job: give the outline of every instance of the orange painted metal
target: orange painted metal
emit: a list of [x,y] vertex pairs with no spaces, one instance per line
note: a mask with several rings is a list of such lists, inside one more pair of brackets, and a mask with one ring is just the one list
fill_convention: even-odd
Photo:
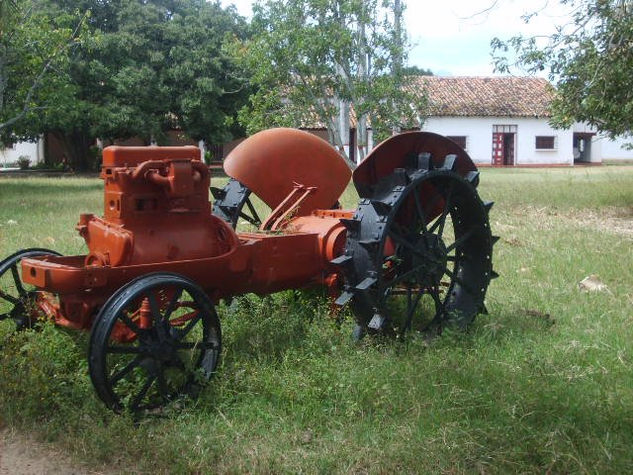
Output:
[[86,266],[120,266],[211,257],[227,253],[237,245],[237,239],[231,237],[230,227],[218,218],[212,217],[208,194],[210,175],[207,167],[199,160],[200,150],[194,147],[109,147],[104,150],[104,163],[101,174],[105,182],[104,197],[104,218],[82,214],[77,228],[81,236],[85,239],[89,249],[85,262]]
[[[371,197],[373,185],[379,182],[381,178],[391,175],[397,168],[405,168],[412,165],[411,161],[416,161],[420,153],[430,154],[433,161],[431,167],[439,167],[444,165],[446,155],[455,155],[455,171],[464,177],[471,171],[476,171],[477,167],[467,153],[453,141],[441,135],[427,132],[409,132],[393,136],[380,143],[372,151],[353,172],[353,181],[360,198]],[[428,210],[427,220],[431,220],[438,216],[444,208],[445,202],[441,198],[442,194],[429,183],[419,186],[420,202],[431,203]]]
[[316,191],[306,198],[296,211],[297,216],[309,215],[313,210],[333,207],[349,182],[351,172],[336,150],[327,142],[310,133],[293,129],[277,128],[259,132],[238,145],[225,160],[224,168],[227,174],[239,181],[251,190],[272,209],[276,209],[293,190],[296,183],[308,187],[315,187]]
[[[87,214],[80,215],[77,229],[86,242],[89,252],[84,256],[50,256],[22,260],[23,281],[42,289],[40,306],[57,324],[75,328],[90,328],[97,311],[116,290],[137,277],[154,272],[175,272],[196,281],[214,299],[250,292],[263,294],[291,288],[325,284],[333,295],[341,284],[340,271],[329,263],[344,251],[346,231],[339,219],[352,217],[353,211],[329,209],[338,199],[349,179],[351,173],[343,161],[330,146],[310,134],[290,132],[286,129],[278,129],[269,134],[254,136],[255,149],[249,143],[232,159],[230,168],[249,186],[248,181],[266,168],[273,175],[278,172],[284,180],[272,180],[280,190],[261,185],[268,177],[261,176],[258,188],[267,202],[280,207],[278,214],[269,220],[274,231],[238,234],[224,221],[211,214],[209,195],[210,173],[199,159],[199,150],[193,147],[110,147],[105,149],[101,177],[104,181],[104,217]],[[302,184],[292,182],[292,170],[319,168],[308,164],[309,160],[331,169],[321,173],[299,173]],[[252,162],[253,170],[244,171],[246,156],[253,150],[257,151]],[[268,159],[262,152],[262,136],[271,140]],[[115,332],[115,338],[125,342],[135,337],[128,332]],[[148,324],[142,305],[138,317],[140,326]],[[290,146],[290,153],[281,153],[280,145]],[[306,144],[306,150],[299,150],[299,142]]]
[[285,232],[300,232],[317,233],[318,243],[318,251],[324,261],[323,264],[327,266],[331,260],[343,253],[345,245],[346,229],[340,222],[341,218],[350,219],[353,215],[353,211],[345,210],[317,210],[310,216],[302,217],[298,217],[290,221],[284,229]]
[[297,214],[299,209],[305,202],[317,189],[316,187],[307,187],[300,184],[296,184],[291,192],[272,212],[265,220],[260,227],[260,230],[264,230],[275,231],[283,227],[284,223]]
[[200,160],[201,156],[200,149],[194,146],[170,147],[162,147],[154,146],[144,147],[136,146],[132,147],[120,146],[109,146],[104,149],[103,154],[103,169],[110,167],[134,167],[145,161],[150,157],[155,160],[170,160],[177,159]]
[[396,168],[405,168],[407,161],[419,153],[430,153],[436,165],[441,166],[446,156],[450,154],[456,155],[456,171],[463,176],[469,172],[477,169],[469,155],[460,147],[452,141],[443,136],[427,132],[409,132],[390,137],[375,147],[372,151],[354,171],[353,180],[361,198],[369,195],[369,186],[378,182],[381,178],[391,174]]

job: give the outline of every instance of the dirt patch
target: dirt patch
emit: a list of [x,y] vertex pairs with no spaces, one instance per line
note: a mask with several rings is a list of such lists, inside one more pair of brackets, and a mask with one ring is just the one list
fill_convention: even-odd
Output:
[[562,215],[563,218],[574,222],[579,225],[592,227],[598,230],[613,234],[628,236],[633,238],[633,208],[605,207],[599,211],[591,210],[575,210],[572,212],[568,212]]
[[0,475],[31,475],[54,474],[90,474],[105,473],[87,469],[71,462],[64,454],[45,444],[37,442],[31,438],[6,429],[0,431]]
[[585,229],[593,229],[602,232],[633,238],[633,208],[611,207],[605,207],[598,210],[585,209],[553,210],[545,207],[541,208],[526,206],[515,211],[515,215],[520,216],[533,225],[535,229],[553,229],[556,221],[575,227],[581,227]]

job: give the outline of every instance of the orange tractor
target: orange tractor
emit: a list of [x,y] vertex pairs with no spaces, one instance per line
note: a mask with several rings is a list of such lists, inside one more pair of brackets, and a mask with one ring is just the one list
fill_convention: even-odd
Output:
[[[437,331],[449,324],[465,328],[484,307],[484,297],[492,277],[492,248],[496,238],[491,234],[488,215],[492,203],[482,202],[477,193],[479,174],[468,154],[453,142],[436,134],[417,132],[399,134],[378,145],[352,173],[330,144],[308,133],[290,129],[272,129],[258,133],[243,142],[225,159],[224,168],[230,180],[223,189],[212,188],[213,208],[209,200],[210,174],[196,147],[108,147],[103,151],[104,215],[81,214],[77,228],[89,248],[87,255],[63,256],[46,249],[25,249],[0,262],[0,319],[14,322],[18,328],[28,327],[36,318],[47,318],[62,326],[91,331],[89,347],[89,371],[96,393],[113,410],[137,410],[159,406],[193,390],[215,372],[221,349],[221,330],[214,304],[221,299],[251,292],[259,294],[324,285],[339,305],[349,304],[357,321],[354,336],[357,340],[368,332],[387,332],[402,336],[409,331]],[[360,199],[357,209],[340,209],[339,200],[351,177]],[[260,217],[262,206],[253,204],[255,196],[271,210],[263,221]],[[239,220],[250,223],[253,232],[235,232]]]

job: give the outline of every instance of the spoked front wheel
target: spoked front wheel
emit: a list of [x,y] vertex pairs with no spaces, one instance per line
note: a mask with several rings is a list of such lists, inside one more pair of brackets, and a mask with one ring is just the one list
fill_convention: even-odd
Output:
[[9,332],[31,327],[34,319],[37,315],[37,298],[38,292],[36,288],[25,283],[22,278],[21,261],[26,258],[46,256],[60,256],[61,254],[51,250],[39,248],[32,248],[19,251],[9,256],[0,262],[0,321],[7,321],[1,325]]
[[218,364],[221,347],[221,333],[219,321],[212,302],[200,287],[186,278],[176,274],[158,273],[141,277],[120,289],[108,300],[99,313],[92,331],[89,349],[89,367],[91,379],[99,397],[106,405],[117,412],[128,409],[134,412],[157,408],[185,395],[195,396],[200,386],[212,376]]

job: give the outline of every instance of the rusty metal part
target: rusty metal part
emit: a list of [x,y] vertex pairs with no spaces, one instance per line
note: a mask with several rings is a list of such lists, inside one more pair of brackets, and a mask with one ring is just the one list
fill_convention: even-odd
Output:
[[289,194],[272,212],[260,226],[260,230],[265,231],[276,231],[280,229],[289,222],[292,217],[301,215],[299,213],[300,208],[305,205],[306,201],[317,191],[317,187],[308,187],[295,182],[293,189]]
[[[166,271],[180,274],[200,283],[207,292],[215,298],[247,292],[265,293],[323,283],[330,273],[339,272],[328,263],[336,249],[342,249],[342,227],[338,219],[329,219],[327,226],[336,230],[337,239],[330,241],[330,230],[323,231],[323,217],[305,217],[300,230],[285,234],[235,233],[227,223],[210,213],[207,190],[209,175],[196,158],[199,154],[190,148],[180,153],[150,147],[146,149],[144,158],[138,148],[106,150],[102,177],[105,182],[104,216],[81,215],[77,228],[86,241],[90,252],[85,256],[52,257],[46,260],[26,259],[21,266],[31,284],[60,296],[55,319],[60,325],[89,329],[96,310],[114,291],[133,279],[151,272]],[[277,223],[280,231],[295,217],[283,212],[282,220]],[[183,183],[190,188],[191,194],[182,196]],[[187,165],[182,158],[184,152],[189,153],[191,163]],[[156,159],[156,151],[160,157],[176,156],[173,160],[168,158]],[[312,219],[315,223],[312,229],[309,224]],[[128,167],[122,165],[127,163],[135,164]]]
[[135,167],[148,160],[148,156],[153,160],[200,160],[201,156],[200,149],[194,146],[170,147],[148,146],[136,146],[132,147],[126,146],[109,146],[104,149],[103,154],[102,172],[107,174],[107,169],[111,167]]
[[[77,229],[87,242],[89,252],[84,263],[88,266],[115,266],[204,258],[227,253],[237,245],[237,241],[225,223],[214,217],[210,218],[211,210],[208,195],[210,176],[208,169],[198,158],[200,154],[196,147],[109,147],[104,150],[104,164],[101,175],[105,182],[104,201],[104,218],[82,214]],[[135,167],[124,166],[131,162]]]

